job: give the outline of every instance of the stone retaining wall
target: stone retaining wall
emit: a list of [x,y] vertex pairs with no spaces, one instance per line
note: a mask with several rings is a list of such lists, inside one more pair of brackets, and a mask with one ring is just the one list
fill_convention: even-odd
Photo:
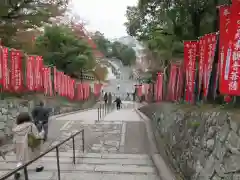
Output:
[[175,171],[179,178],[186,180],[233,180],[240,180],[240,120],[226,111],[214,108],[201,109],[193,106],[186,108],[185,106],[170,104],[166,103],[164,104],[155,104],[143,107],[139,109],[139,110],[151,119],[152,124],[160,153]]
[[[39,99],[30,100],[16,99],[9,99],[5,100],[0,100],[0,146],[6,143],[6,141],[12,138],[12,128],[15,123],[17,115],[21,112],[31,112],[36,103],[39,103]],[[69,105],[65,104],[60,104],[62,103],[54,101],[54,99],[49,100],[47,99],[42,99],[48,107],[52,109],[52,115],[70,112],[88,108],[93,107],[96,102],[96,98],[93,96],[91,96],[88,101],[85,102],[72,105],[69,102]]]

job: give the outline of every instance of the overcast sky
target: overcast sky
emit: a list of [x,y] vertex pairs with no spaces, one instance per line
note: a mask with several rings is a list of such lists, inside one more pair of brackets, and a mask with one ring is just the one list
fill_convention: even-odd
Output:
[[126,20],[125,14],[126,12],[126,7],[130,5],[136,5],[138,0],[72,0],[73,3],[72,8],[73,6],[73,11],[79,15],[81,19],[82,19],[87,22],[87,26],[88,30],[93,31],[99,30],[101,32],[108,38],[112,39],[113,38],[118,38],[122,36],[127,36],[126,29],[123,24]]

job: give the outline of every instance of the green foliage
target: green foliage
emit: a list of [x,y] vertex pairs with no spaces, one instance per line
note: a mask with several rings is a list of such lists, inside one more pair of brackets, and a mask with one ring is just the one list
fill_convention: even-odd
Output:
[[125,24],[128,34],[136,37],[146,45],[151,52],[153,56],[152,60],[158,65],[157,68],[161,67],[164,68],[168,66],[171,61],[182,59],[183,55],[183,40],[193,40],[206,33],[213,32],[217,30],[218,19],[216,6],[219,5],[229,3],[228,0],[195,0],[191,1],[185,0],[174,1],[162,0],[139,0],[137,6],[128,7],[126,13],[127,21]]
[[119,42],[114,42],[112,45],[112,51],[111,56],[114,57],[115,57],[121,60],[124,66],[125,65],[131,65],[135,63],[136,59],[136,54],[134,50],[133,49],[133,48],[127,46]]
[[101,32],[97,31],[98,32],[95,32],[93,36],[92,37],[92,38],[97,46],[97,49],[103,53],[105,55],[103,56],[109,57],[111,52],[111,43],[108,39],[107,40]]
[[108,40],[105,38],[103,34],[97,31],[97,33],[96,31],[92,37],[92,38],[96,44],[98,49],[107,57],[112,58],[110,57],[115,57],[121,60],[124,65],[129,65],[134,64],[136,60],[136,56],[135,52],[132,47],[127,46],[117,41],[112,43]]
[[15,47],[16,44],[18,44],[16,37],[17,32],[23,32],[27,30],[42,27],[44,23],[49,23],[51,19],[55,17],[61,16],[65,11],[69,0],[55,0],[51,1],[43,0],[0,0],[0,22],[1,20],[0,29],[0,35],[2,43],[7,46]]
[[71,76],[77,73],[82,69],[91,69],[94,67],[95,63],[91,49],[85,40],[77,38],[71,29],[62,25],[56,26],[46,26],[43,34],[36,39],[36,53],[42,55],[44,59],[45,64],[51,65],[55,65],[58,69],[63,71]]

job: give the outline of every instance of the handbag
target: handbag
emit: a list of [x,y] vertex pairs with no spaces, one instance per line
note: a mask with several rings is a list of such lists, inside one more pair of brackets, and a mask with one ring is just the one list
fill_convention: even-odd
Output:
[[29,148],[34,149],[40,146],[41,142],[41,139],[37,138],[33,133],[32,131],[32,127],[31,125],[31,130],[28,134],[28,147],[31,147]]

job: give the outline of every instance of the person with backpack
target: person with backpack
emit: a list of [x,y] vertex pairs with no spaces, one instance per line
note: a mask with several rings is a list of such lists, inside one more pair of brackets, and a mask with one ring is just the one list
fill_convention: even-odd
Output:
[[[41,131],[39,131],[33,122],[30,116],[27,112],[24,112],[19,114],[16,120],[16,125],[13,129],[13,140],[15,155],[16,153],[17,167],[18,167],[39,156],[41,152],[41,142],[44,137],[44,129],[41,129]],[[38,160],[38,164],[36,167],[36,172],[41,172],[45,168],[41,165],[39,161]],[[16,180],[20,179],[20,177],[22,173],[18,171],[15,175]]]
[[113,101],[117,104],[116,105],[118,111],[121,107],[122,102],[120,98],[121,97],[117,97],[115,101]]
[[39,131],[43,128],[45,132],[44,139],[44,143],[47,140],[48,136],[48,122],[50,113],[50,109],[49,109],[45,107],[44,108],[44,103],[42,102],[40,102],[39,106],[36,106],[32,111],[32,115],[34,122],[37,127]]

